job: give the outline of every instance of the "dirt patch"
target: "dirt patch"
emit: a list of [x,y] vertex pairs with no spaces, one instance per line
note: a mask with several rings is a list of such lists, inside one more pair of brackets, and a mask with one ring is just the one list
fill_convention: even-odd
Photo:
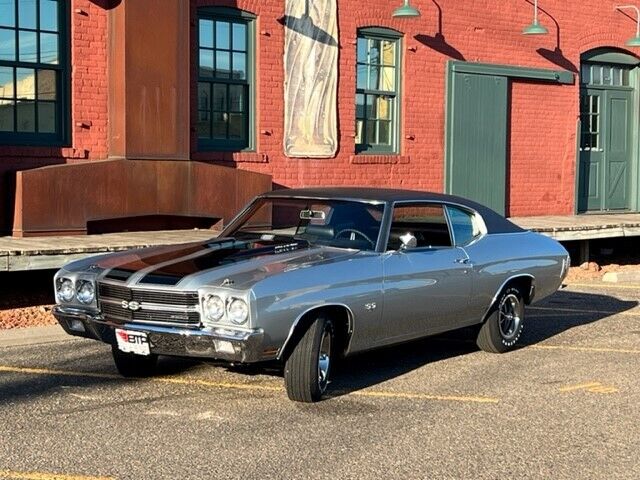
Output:
[[575,266],[571,267],[567,276],[567,282],[576,282],[588,280],[600,280],[608,272],[613,272],[636,271],[640,270],[640,250],[637,248],[638,238],[615,238],[613,239],[606,239],[594,240],[590,242],[590,261],[578,265],[579,251],[579,246],[578,242],[569,242],[565,245],[568,249],[572,258],[572,262]]
[[0,313],[0,330],[4,329],[51,325],[56,324],[56,320],[51,313],[50,305],[46,307],[42,306],[40,307],[28,307],[15,309],[1,310]]
[[35,271],[31,272],[22,272],[0,273],[0,329],[18,328],[56,324],[56,321],[51,312],[51,308],[54,303],[53,284],[54,271]]
[[570,283],[573,282],[577,282],[587,280],[601,280],[605,273],[609,272],[613,272],[636,271],[640,270],[640,265],[622,265],[613,263],[601,265],[596,262],[589,262],[577,267],[571,267],[569,270],[566,281]]

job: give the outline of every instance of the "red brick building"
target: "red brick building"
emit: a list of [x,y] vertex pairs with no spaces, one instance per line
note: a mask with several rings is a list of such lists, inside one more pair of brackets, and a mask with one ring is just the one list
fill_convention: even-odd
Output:
[[[546,35],[524,35],[522,30],[532,22],[534,8],[530,1],[412,0],[422,15],[416,19],[392,16],[401,0],[336,0],[333,12],[330,0],[306,4],[304,0],[69,0],[4,0],[0,12],[0,231],[17,235],[59,232],[84,233],[89,223],[143,218],[151,225],[159,218],[185,225],[223,217],[257,190],[271,185],[268,178],[246,172],[269,174],[275,187],[326,185],[373,185],[453,192],[474,197],[509,215],[522,216],[597,211],[638,211],[640,207],[638,47],[625,46],[636,31],[636,11],[615,9],[619,2],[607,0],[539,0],[539,23],[549,31]],[[297,155],[291,138],[312,137],[333,151],[308,149]],[[287,97],[315,107],[316,117],[292,107]],[[310,61],[291,53],[310,38]],[[320,99],[310,90],[307,77],[323,86]],[[337,27],[335,31],[319,28],[320,20]],[[334,58],[337,70],[322,65]],[[306,88],[307,100],[295,96]]]

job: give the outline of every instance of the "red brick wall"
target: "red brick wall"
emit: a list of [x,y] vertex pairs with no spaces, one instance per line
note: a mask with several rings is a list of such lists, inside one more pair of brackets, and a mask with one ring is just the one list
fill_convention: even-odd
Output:
[[107,123],[108,119],[107,104],[107,11],[100,0],[73,0],[70,7],[71,43],[71,60],[72,64],[71,87],[72,112],[71,117],[71,144],[63,148],[0,146],[0,232],[10,229],[13,204],[11,193],[15,171],[87,159],[104,159],[107,155]]
[[[193,20],[198,5],[222,5],[238,7],[257,14],[257,148],[255,153],[220,154],[196,152],[195,128],[192,132],[192,158],[272,174],[276,184],[287,186],[338,185],[372,185],[414,188],[443,191],[443,171],[446,61],[450,59],[545,68],[578,69],[580,53],[599,46],[622,47],[635,30],[634,20],[613,9],[617,2],[610,0],[546,0],[540,4],[553,18],[543,12],[539,19],[550,31],[549,36],[523,37],[520,30],[531,22],[533,8],[527,1],[475,0],[411,0],[422,12],[421,19],[392,19],[391,13],[402,0],[338,0],[340,41],[339,122],[340,149],[336,158],[319,160],[285,158],[283,154],[283,59],[284,28],[278,21],[284,14],[284,0],[192,0]],[[510,215],[571,214],[574,206],[576,122],[578,115],[578,85],[569,86],[513,81],[508,192]],[[107,10],[112,2],[105,0],[72,0],[70,9],[72,44],[72,140],[69,148],[0,147],[0,231],[10,223],[10,181],[15,170],[87,159],[107,158]],[[401,155],[376,157],[354,156],[355,42],[357,27],[384,26],[404,32]],[[192,126],[195,126],[196,86],[195,67],[192,71]],[[196,45],[195,30],[196,22],[192,21],[192,43]],[[196,65],[196,48],[191,51],[192,65]]]
[[[525,37],[520,31],[532,21],[533,7],[526,0],[516,2],[464,0],[453,2],[441,0],[412,0],[422,13],[422,18],[400,20],[391,18],[392,11],[402,1],[374,0],[338,0],[340,41],[339,121],[340,150],[335,159],[316,160],[287,158],[282,154],[283,110],[283,27],[278,21],[284,14],[284,0],[251,0],[225,1],[198,0],[195,4],[236,6],[258,15],[257,30],[258,56],[257,154],[233,154],[197,153],[195,133],[192,128],[192,155],[194,159],[209,161],[230,160],[238,167],[272,174],[275,183],[287,186],[338,185],[372,185],[443,190],[445,91],[446,61],[452,58],[469,61],[578,71],[581,53],[596,47],[606,46],[623,47],[636,28],[633,20],[614,10],[615,0],[548,0],[540,4],[548,13],[540,13],[540,22],[550,30],[549,36]],[[570,86],[514,81],[512,85],[512,100],[508,189],[509,215],[571,214],[574,208],[576,123],[578,116],[578,84]],[[404,32],[404,50],[401,155],[385,157],[354,156],[355,110],[355,42],[357,28],[367,26],[384,26]],[[192,72],[192,112],[195,108],[195,68]],[[434,39],[439,30],[438,5],[441,10],[441,32],[445,41]],[[195,48],[191,59],[196,65]]]

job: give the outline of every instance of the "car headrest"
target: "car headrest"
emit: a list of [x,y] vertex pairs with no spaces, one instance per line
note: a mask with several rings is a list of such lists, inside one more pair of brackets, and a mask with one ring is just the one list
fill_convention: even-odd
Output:
[[397,229],[392,229],[390,230],[387,248],[389,250],[397,250],[401,247],[402,243],[400,237],[408,232],[407,228]]
[[316,238],[320,239],[333,239],[335,234],[334,230],[331,226],[327,225],[316,225],[310,224],[306,226],[305,233],[306,235],[318,237]]

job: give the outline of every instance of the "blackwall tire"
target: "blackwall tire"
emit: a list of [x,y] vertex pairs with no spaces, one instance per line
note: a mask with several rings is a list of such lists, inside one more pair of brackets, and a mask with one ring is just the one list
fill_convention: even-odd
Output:
[[121,375],[128,378],[143,377],[148,377],[153,375],[156,371],[158,356],[153,354],[147,356],[137,355],[120,351],[116,346],[112,346],[112,355],[116,368]]
[[513,286],[507,288],[502,292],[493,308],[492,312],[480,329],[476,342],[480,349],[492,353],[504,353],[514,348],[522,333],[524,325],[525,313],[523,296],[519,288]]
[[287,394],[291,400],[299,402],[310,403],[319,401],[325,393],[329,383],[332,363],[332,348],[334,344],[334,330],[332,322],[326,317],[318,317],[309,327],[292,351],[285,364],[284,377]]

